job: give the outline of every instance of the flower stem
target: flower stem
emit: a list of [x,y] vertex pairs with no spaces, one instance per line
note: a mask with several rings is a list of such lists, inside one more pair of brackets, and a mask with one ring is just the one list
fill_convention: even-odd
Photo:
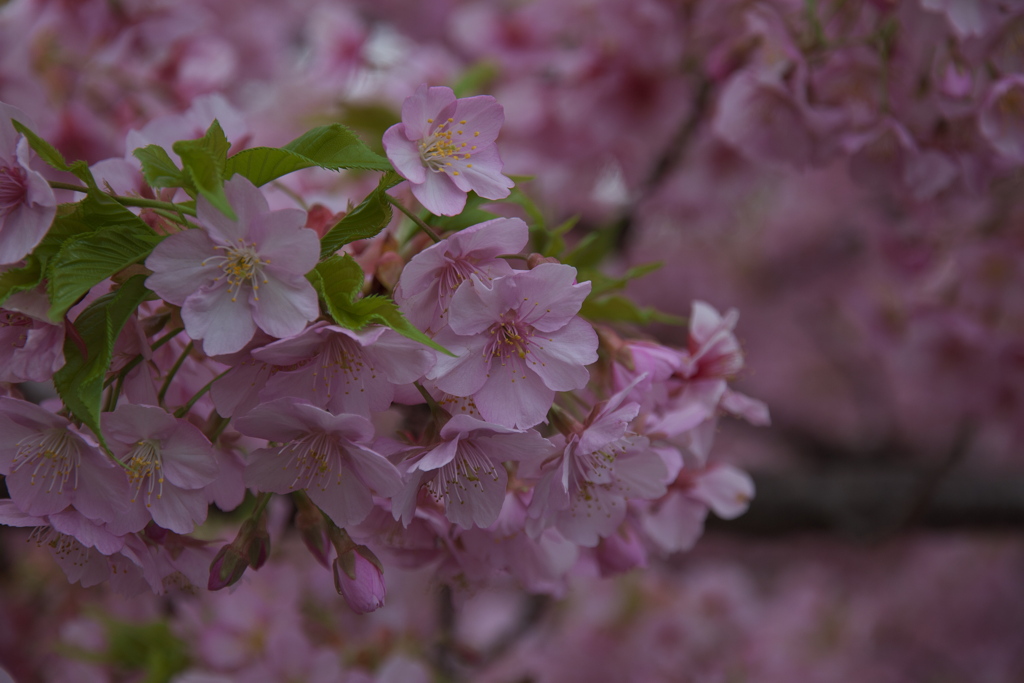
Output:
[[[107,379],[104,384],[104,388],[106,388],[115,381],[117,381],[122,378],[144,360],[144,356],[140,353],[119,370],[117,374]],[[159,339],[150,346],[150,350],[154,351],[173,339],[178,334],[184,330],[184,328],[177,328]]]
[[436,243],[440,243],[441,239],[434,230],[421,219],[413,213],[391,196],[386,193],[382,193],[385,198],[394,206],[407,216]]
[[189,341],[171,369],[170,369],[158,394],[158,402],[162,407],[167,392],[172,381],[177,372],[188,356],[194,348],[194,341]]
[[186,404],[180,407],[174,412],[174,416],[179,418],[184,417],[196,402],[204,395],[208,392],[214,383],[229,372],[233,368],[229,368],[219,374],[211,380],[194,395],[189,400]]
[[[124,206],[165,210],[177,214],[186,214],[194,217],[198,214],[194,208],[180,204],[137,197],[127,197],[107,194],[114,200]],[[86,193],[89,189],[84,186],[71,184],[55,181],[49,181],[50,188],[69,190],[82,193]]]

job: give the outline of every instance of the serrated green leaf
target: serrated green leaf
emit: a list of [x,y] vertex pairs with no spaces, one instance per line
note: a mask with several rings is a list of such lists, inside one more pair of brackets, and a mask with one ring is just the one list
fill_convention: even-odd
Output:
[[141,162],[143,175],[148,185],[155,188],[164,188],[183,187],[188,183],[183,170],[179,168],[164,149],[157,145],[148,145],[148,146],[134,150],[133,155]]
[[30,146],[44,162],[57,169],[63,171],[70,171],[69,167],[65,160],[59,151],[48,142],[41,138],[25,125],[18,121],[12,119],[11,123],[17,131],[26,137]]
[[80,204],[63,204],[58,206],[56,217],[47,234],[31,253],[26,257],[24,266],[6,271],[0,277],[0,305],[14,293],[34,288],[42,283],[49,260],[58,253],[66,240],[79,233],[81,227],[75,222],[67,222],[69,217],[76,213],[80,208]]
[[448,355],[453,355],[407,321],[392,300],[381,296],[371,296],[357,298],[362,288],[364,277],[363,271],[349,254],[331,256],[317,265],[310,278],[325,303],[329,313],[340,326],[357,330],[374,323],[382,324],[407,337]]
[[334,316],[335,311],[331,308],[336,304],[349,305],[359,294],[362,288],[365,277],[363,270],[349,254],[331,256],[317,264],[313,272],[320,278],[320,284],[314,283],[328,307],[328,311]]
[[23,267],[13,269],[0,273],[0,306],[12,295],[19,292],[32,289],[39,285],[43,277],[43,270],[38,259],[29,257]]
[[237,173],[246,177],[256,185],[261,186],[277,178],[298,170],[316,166],[330,170],[353,169],[388,171],[392,168],[388,160],[372,151],[352,132],[339,123],[313,129],[282,148],[257,147],[241,151],[227,160],[225,178]]
[[62,241],[57,252],[48,258],[46,263],[47,289],[51,304],[49,315],[51,321],[58,322],[75,302],[97,284],[131,264],[144,260],[161,239],[139,218],[115,202],[100,195],[91,195],[77,205],[77,211],[57,219],[54,223],[66,237]]
[[36,134],[26,126],[18,121],[12,120],[12,124],[17,131],[26,137],[30,146],[43,161],[60,171],[70,172],[85,182],[88,187],[96,189],[96,183],[86,161],[78,160],[69,165],[57,149]]
[[74,322],[74,326],[89,356],[83,356],[82,348],[70,338],[66,338],[64,344],[65,364],[54,376],[54,385],[61,399],[74,416],[92,429],[99,438],[103,440],[99,425],[104,378],[112,358],[114,344],[120,331],[130,316],[149,293],[145,286],[145,275],[137,275],[128,279],[117,291],[100,297],[81,313]]
[[618,294],[596,300],[589,298],[584,302],[580,312],[581,316],[592,321],[624,322],[639,324],[661,323],[677,325],[685,324],[685,319],[680,317],[664,313],[651,307],[641,307],[626,297]]
[[384,196],[386,191],[403,180],[397,173],[391,172],[384,174],[375,190],[325,234],[321,241],[321,260],[335,253],[344,245],[360,239],[374,237],[390,223],[393,215],[392,207]]
[[428,346],[451,357],[455,355],[435,342],[424,333],[410,323],[401,313],[394,301],[386,297],[375,295],[365,297],[354,302],[351,309],[351,315],[359,321],[366,321],[362,324],[373,323],[383,324],[408,338]]
[[74,162],[70,165],[68,170],[82,181],[85,182],[88,187],[94,190],[98,189],[97,184],[94,178],[87,162],[83,160],[79,160]]
[[351,131],[343,125],[336,123],[313,129],[284,146],[284,148],[314,162],[318,166],[334,170],[344,168],[355,168],[367,170],[386,171],[393,170],[388,160],[372,151]]
[[242,175],[258,186],[264,185],[280,177],[298,170],[315,166],[313,162],[285,149],[264,147],[257,147],[244,150],[227,159],[225,170],[225,176],[229,178],[236,174]]
[[191,180],[197,191],[226,216],[235,221],[237,217],[224,194],[223,184],[226,174],[227,153],[230,148],[230,143],[226,138],[219,122],[215,119],[203,137],[196,140],[177,141],[173,144],[172,149],[181,158],[185,177]]

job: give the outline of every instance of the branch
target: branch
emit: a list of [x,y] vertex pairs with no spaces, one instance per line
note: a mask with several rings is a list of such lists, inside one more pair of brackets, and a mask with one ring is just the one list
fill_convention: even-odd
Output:
[[[952,529],[982,531],[1018,531],[1024,528],[1024,475],[994,472],[956,471],[936,482],[932,471],[878,466],[874,468],[842,469],[820,473],[788,473],[768,472],[752,473],[757,492],[746,515],[728,522],[709,516],[707,527],[709,531],[761,536],[779,536],[804,533],[822,533],[869,541],[880,540],[898,532],[914,529]],[[922,500],[921,491],[928,489],[928,499]]]

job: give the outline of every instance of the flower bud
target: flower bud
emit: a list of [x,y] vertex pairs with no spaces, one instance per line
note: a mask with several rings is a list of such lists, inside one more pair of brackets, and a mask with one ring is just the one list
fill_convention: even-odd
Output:
[[248,519],[243,523],[238,535],[232,543],[244,553],[249,564],[254,569],[258,569],[262,566],[270,552],[270,536],[266,529],[266,513],[261,511],[256,517]]
[[601,576],[610,576],[628,571],[634,568],[647,566],[647,552],[639,538],[628,526],[624,526],[617,532],[602,539],[596,550],[596,557]]
[[220,590],[236,583],[242,576],[250,564],[245,556],[233,543],[223,546],[211,563],[208,584],[208,589],[212,591]]
[[532,253],[527,256],[527,264],[530,269],[534,269],[539,265],[548,263],[557,264],[561,263],[557,258],[545,256],[538,253]]
[[364,546],[360,546],[334,560],[334,574],[336,589],[345,599],[350,608],[357,614],[363,614],[377,610],[385,604],[386,588],[380,563],[374,554]]
[[295,517],[295,524],[307,548],[318,562],[326,568],[329,568],[330,544],[327,524],[321,512],[310,500],[304,492],[299,491],[291,494],[298,510]]

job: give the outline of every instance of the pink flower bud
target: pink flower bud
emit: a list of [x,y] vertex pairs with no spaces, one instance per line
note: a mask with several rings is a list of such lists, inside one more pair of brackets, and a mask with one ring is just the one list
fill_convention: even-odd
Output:
[[247,557],[233,544],[227,544],[218,553],[211,564],[208,585],[208,590],[214,591],[223,589],[236,583],[242,576],[249,565]]
[[596,549],[596,557],[601,576],[610,576],[628,571],[634,568],[647,566],[647,552],[639,538],[628,526],[622,526],[619,531],[602,539]]
[[360,545],[355,550],[338,557],[334,563],[334,574],[336,589],[345,599],[350,608],[359,615],[377,610],[385,604],[386,588],[380,563],[370,550]]

